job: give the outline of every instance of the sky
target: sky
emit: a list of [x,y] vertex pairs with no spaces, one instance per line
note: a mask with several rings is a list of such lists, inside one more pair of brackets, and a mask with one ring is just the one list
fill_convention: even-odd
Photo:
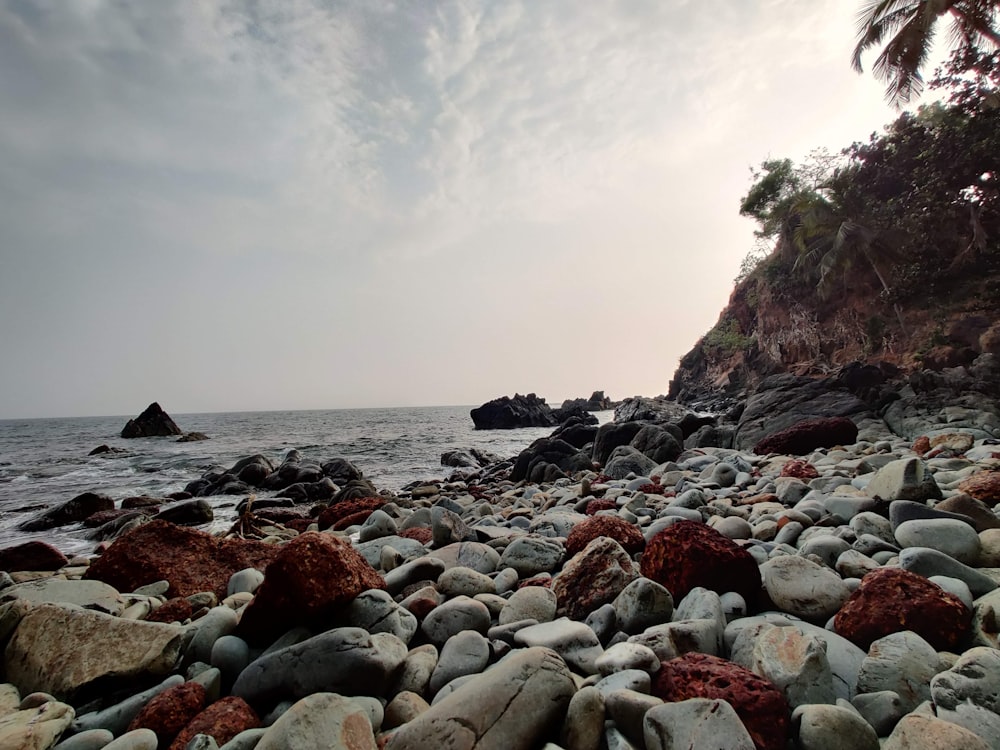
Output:
[[754,224],[737,213],[753,167],[768,157],[800,158],[819,145],[837,150],[880,129],[894,118],[878,82],[849,68],[858,3],[851,0],[439,0],[240,0],[117,1],[105,0],[0,0],[0,418],[136,414],[155,399],[170,413],[482,403],[502,395],[534,392],[554,403],[602,389],[612,398],[665,393],[679,360],[717,320],[752,241]]

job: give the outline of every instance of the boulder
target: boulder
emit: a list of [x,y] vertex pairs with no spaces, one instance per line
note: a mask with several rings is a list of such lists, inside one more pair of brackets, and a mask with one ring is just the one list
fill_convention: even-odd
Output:
[[546,472],[551,472],[550,466],[554,467],[559,476],[593,468],[590,454],[559,438],[549,437],[535,440],[517,456],[509,478],[515,482],[527,479],[534,481],[546,481]]
[[827,417],[803,420],[779,431],[769,433],[754,445],[753,452],[760,455],[774,453],[796,455],[804,455],[816,449],[836,446],[853,444],[857,439],[858,430],[854,422],[845,417]]
[[571,557],[581,551],[593,540],[602,536],[610,537],[619,543],[626,552],[631,555],[642,551],[645,546],[645,539],[637,526],[617,516],[601,515],[594,515],[574,525],[567,539],[565,547],[566,555]]
[[269,727],[255,746],[256,750],[310,750],[323,747],[357,750],[377,750],[371,720],[368,713],[358,702],[334,693],[320,692],[303,698],[294,704]]
[[513,398],[505,396],[493,400],[471,410],[470,414],[476,429],[512,429],[526,427],[545,427],[554,426],[559,423],[548,404],[534,393],[530,393],[525,396],[516,393]]
[[21,599],[33,604],[46,603],[59,603],[75,605],[82,608],[116,616],[120,615],[125,607],[125,602],[114,588],[99,581],[69,580],[53,577],[13,585],[0,590],[0,603]]
[[64,554],[50,544],[38,540],[34,540],[4,548],[0,552],[0,570],[11,572],[20,571],[51,571],[56,570],[66,565],[68,561]]
[[642,421],[657,423],[678,423],[690,413],[689,409],[674,401],[663,397],[648,398],[636,396],[624,399],[615,409],[614,416],[614,423],[620,423]]
[[129,420],[121,432],[121,438],[138,438],[145,437],[183,435],[183,432],[158,403],[153,402],[135,419]]
[[603,536],[592,540],[578,553],[568,560],[553,581],[552,588],[557,597],[559,614],[565,614],[574,619],[581,620],[600,606],[612,602],[638,575],[628,553],[613,539]]
[[671,425],[667,427],[655,424],[650,424],[642,427],[631,440],[630,445],[658,465],[666,462],[675,460],[682,452],[683,435],[678,427]]
[[235,573],[251,566],[262,571],[274,558],[278,551],[275,546],[255,541],[234,539],[221,539],[200,531],[179,526],[160,520],[140,526],[119,537],[101,556],[95,559],[84,574],[84,578],[104,581],[122,592],[130,592],[144,585],[162,580],[170,582],[167,597],[186,596],[205,591],[213,591],[220,600],[225,598],[229,578]]
[[612,422],[603,424],[599,427],[594,439],[592,454],[593,462],[603,466],[617,447],[628,445],[637,434],[641,431],[645,423],[635,422]]
[[114,501],[106,495],[90,492],[85,492],[20,524],[19,529],[26,531],[43,531],[74,523],[82,522],[95,513],[114,509]]
[[205,687],[198,682],[188,681],[162,691],[152,698],[138,713],[129,724],[128,731],[143,728],[151,729],[157,735],[159,747],[168,747],[180,732],[204,709],[207,697]]

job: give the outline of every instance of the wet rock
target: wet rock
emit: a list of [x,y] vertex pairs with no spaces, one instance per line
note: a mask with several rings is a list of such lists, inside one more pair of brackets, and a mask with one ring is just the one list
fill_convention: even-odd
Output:
[[576,620],[582,620],[591,612],[602,605],[613,601],[632,580],[638,575],[629,555],[617,542],[607,537],[599,537],[592,541],[579,553],[566,562],[562,570],[553,580],[552,589],[558,600],[558,614],[565,614]]
[[470,414],[476,429],[512,429],[526,427],[547,427],[556,426],[558,422],[551,407],[533,392],[526,395],[516,394],[513,398],[506,396],[500,397],[471,410]]
[[152,402],[136,419],[130,419],[121,431],[121,438],[131,438],[182,435],[182,431],[157,402]]
[[96,513],[115,509],[113,499],[105,495],[91,492],[86,492],[19,524],[18,528],[25,531],[43,531],[66,525],[85,521],[88,517]]
[[184,526],[195,526],[210,522],[214,519],[214,513],[210,504],[204,498],[199,498],[170,505],[159,511],[153,518]]

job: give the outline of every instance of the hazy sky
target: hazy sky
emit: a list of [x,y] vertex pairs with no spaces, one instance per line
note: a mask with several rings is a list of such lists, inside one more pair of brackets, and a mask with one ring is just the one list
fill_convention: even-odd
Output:
[[753,223],[738,216],[739,199],[749,186],[749,167],[770,156],[800,157],[817,145],[840,149],[892,120],[878,83],[849,69],[857,3],[850,0],[524,0],[484,1],[187,0],[182,2],[79,0],[0,0],[0,417],[136,414],[154,399],[170,412],[480,403],[500,395],[534,391],[553,402],[603,389],[613,398],[664,393],[679,359],[717,319],[752,240]]

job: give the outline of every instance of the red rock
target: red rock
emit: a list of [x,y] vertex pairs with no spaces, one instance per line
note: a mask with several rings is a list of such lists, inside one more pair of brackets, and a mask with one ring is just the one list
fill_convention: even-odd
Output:
[[166,623],[179,622],[183,622],[192,616],[193,612],[193,608],[190,602],[184,597],[175,597],[164,602],[161,606],[154,610],[146,617],[146,621]]
[[613,510],[617,507],[615,501],[603,499],[595,499],[588,502],[585,511],[586,515],[593,515],[602,510]]
[[786,463],[782,468],[780,475],[782,477],[790,477],[802,479],[810,479],[819,477],[819,473],[814,466],[803,460],[793,460]]
[[778,496],[772,493],[764,493],[744,498],[737,499],[735,502],[739,505],[752,505],[760,503],[771,502],[780,503]]
[[920,575],[899,568],[880,568],[865,575],[859,587],[844,604],[834,618],[834,630],[866,651],[873,641],[895,632],[910,630],[921,636],[937,650],[952,651],[967,638],[971,628],[972,613],[958,597],[946,592]]
[[424,544],[429,544],[433,539],[433,533],[431,529],[426,527],[410,527],[399,532],[400,537],[412,539]]
[[753,447],[753,452],[759,455],[774,453],[794,455],[802,455],[819,448],[856,443],[858,431],[857,426],[847,417],[833,417],[803,420],[787,428],[764,437]]
[[5,548],[0,551],[0,570],[11,572],[22,571],[50,571],[59,569],[68,563],[67,558],[56,548],[44,542],[35,540]]
[[179,526],[163,520],[156,520],[133,529],[118,539],[90,565],[83,577],[103,581],[123,592],[130,592],[141,586],[160,580],[169,581],[168,597],[185,596],[204,591],[213,591],[220,600],[225,597],[228,581],[233,573],[252,566],[262,571],[277,554],[276,546],[256,541],[218,538],[204,532]]
[[605,536],[615,539],[629,554],[641,552],[645,545],[644,537],[638,527],[621,518],[615,516],[601,515],[589,518],[576,524],[572,529],[567,539],[565,548],[567,556],[573,556],[582,550],[589,542],[598,537]]
[[[385,501],[381,498],[370,497],[343,501],[331,505],[321,512],[317,520],[320,529],[327,529],[332,527],[337,530],[345,528],[352,523],[363,523],[370,513],[384,505]],[[350,524],[340,525],[341,521],[352,516],[359,517],[361,520],[353,520]]]
[[552,588],[553,578],[550,576],[541,575],[519,581],[517,585],[517,589],[530,587]]
[[201,684],[189,681],[167,689],[157,695],[141,709],[129,725],[127,731],[146,727],[156,733],[159,747],[167,747],[184,728],[204,709],[207,695],[205,689]]
[[958,485],[958,489],[974,498],[990,505],[1000,503],[1000,471],[979,471],[963,481]]
[[212,736],[220,747],[241,732],[260,727],[260,721],[256,713],[242,698],[230,696],[217,701],[193,718],[181,731],[169,746],[169,750],[184,750],[192,738],[197,734],[206,734]]
[[607,537],[598,537],[565,563],[561,572],[554,578],[551,587],[557,598],[558,613],[581,621],[594,610],[611,601],[638,575],[629,555],[616,541]]
[[695,587],[703,587],[721,593],[734,591],[742,595],[748,606],[753,607],[761,588],[761,577],[755,560],[745,549],[705,524],[693,521],[678,521],[652,537],[647,545],[640,562],[642,575],[661,584],[671,592],[674,600],[678,602]]
[[328,534],[308,531],[282,546],[276,558],[265,570],[265,579],[243,614],[237,633],[250,642],[257,644],[268,643],[293,626],[322,624],[328,627],[330,621],[361,592],[374,588],[385,589],[385,581],[349,543]]
[[931,448],[930,440],[926,435],[922,435],[915,440],[912,448],[914,452],[921,456],[927,453]]
[[697,653],[689,653],[661,664],[650,693],[668,702],[677,702],[694,698],[722,699],[730,703],[745,726],[758,750],[785,750],[788,740],[790,717],[789,707],[781,691],[765,679],[734,663],[715,656]]

